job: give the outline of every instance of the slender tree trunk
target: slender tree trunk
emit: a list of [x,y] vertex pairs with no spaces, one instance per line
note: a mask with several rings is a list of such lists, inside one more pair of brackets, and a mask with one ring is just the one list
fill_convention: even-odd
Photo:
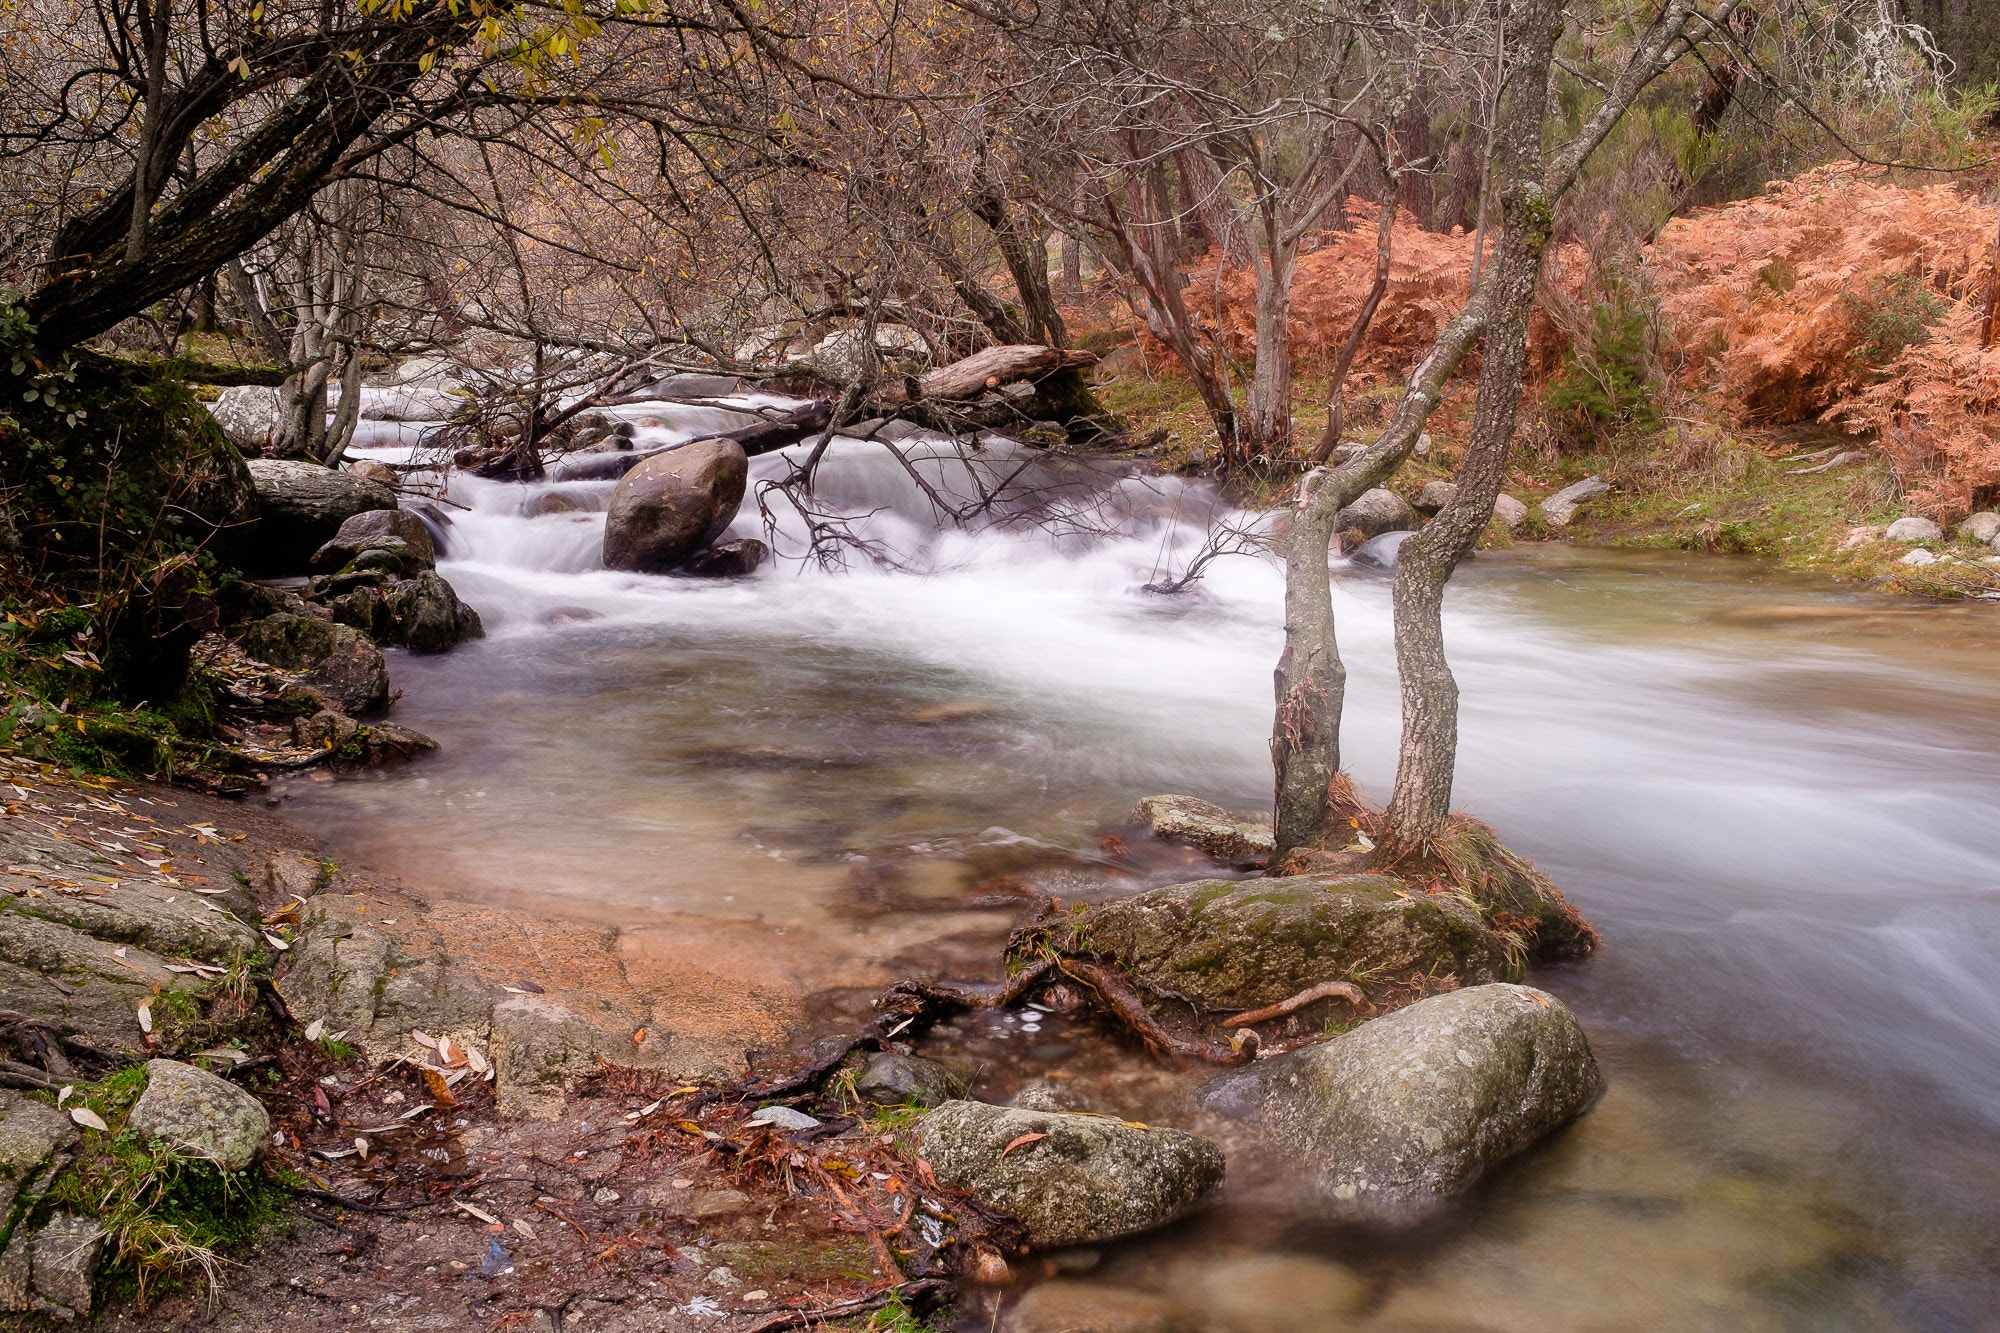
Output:
[[1497,131],[1503,232],[1492,280],[1489,317],[1471,435],[1452,501],[1399,550],[1393,597],[1396,653],[1401,687],[1402,725],[1398,767],[1388,817],[1388,853],[1426,853],[1449,816],[1457,749],[1458,689],[1444,652],[1442,606],[1446,583],[1489,522],[1505,476],[1525,369],[1527,332],[1542,262],[1552,234],[1552,204],[1543,181],[1543,117],[1554,43],[1561,24],[1562,0],[1516,0],[1510,45],[1519,58],[1503,93]]
[[1082,246],[1079,237],[1066,233],[1061,238],[1062,289],[1065,294],[1073,296],[1081,295],[1083,289]]
[[1253,455],[1261,453],[1273,461],[1291,457],[1293,422],[1292,415],[1293,361],[1290,334],[1291,287],[1296,266],[1297,246],[1276,236],[1277,218],[1266,219],[1267,233],[1256,270],[1254,375],[1246,405],[1249,422],[1244,452]]
[[980,194],[969,201],[971,209],[991,231],[1020,296],[1026,338],[1020,340],[1058,347],[1066,346],[1067,332],[1050,288],[1046,246],[1040,235],[994,191]]
[[1449,380],[1485,328],[1485,295],[1481,290],[1450,321],[1411,375],[1395,418],[1373,445],[1335,470],[1317,469],[1302,483],[1286,537],[1286,640],[1276,677],[1277,705],[1271,744],[1277,790],[1275,813],[1277,857],[1321,842],[1330,809],[1328,783],[1341,768],[1340,731],[1345,675],[1337,645],[1329,579],[1328,550],[1339,511],[1368,489],[1381,483],[1408,457]]

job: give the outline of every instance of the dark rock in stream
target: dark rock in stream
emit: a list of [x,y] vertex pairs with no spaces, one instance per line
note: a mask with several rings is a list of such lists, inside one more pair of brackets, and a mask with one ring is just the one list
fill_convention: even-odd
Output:
[[1436,996],[1372,1021],[1328,1042],[1278,1056],[1210,1082],[1200,1096],[1209,1109],[1240,1118],[1274,1162],[1301,1176],[1322,1216],[1331,1221],[1400,1224],[1422,1221],[1492,1168],[1580,1116],[1598,1096],[1603,1082],[1587,1040],[1573,1014],[1556,998],[1526,986],[1494,983]]
[[1400,880],[1378,875],[1333,875],[1234,880],[1206,880],[1162,887],[1096,906],[1070,924],[1073,948],[1115,963],[1149,992],[1183,999],[1209,1011],[1243,1010],[1273,1004],[1326,980],[1391,978],[1413,972],[1432,976],[1455,975],[1466,984],[1508,976],[1509,961],[1503,940],[1487,927],[1474,907],[1458,896],[1413,891]]
[[952,1100],[926,1115],[916,1126],[915,1144],[941,1184],[966,1192],[994,1211],[1021,1221],[1035,1247],[1094,1243],[1151,1230],[1193,1211],[1220,1186],[1226,1165],[1220,1148],[1200,1136],[1170,1128],[1141,1128],[1110,1117],[1030,1111]]
[[434,572],[427,570],[410,579],[354,587],[326,602],[336,622],[362,630],[379,644],[406,647],[418,653],[440,653],[469,640],[483,637],[483,626],[478,614],[459,600],[449,582]]
[[730,439],[694,440],[643,462],[624,475],[610,501],[604,538],[603,561],[608,569],[653,573],[668,573],[720,537],[739,508],[746,490],[748,462],[742,446]]
[[769,549],[763,541],[752,538],[719,543],[694,555],[686,564],[686,573],[702,577],[740,577],[754,573],[769,554]]
[[436,567],[436,550],[428,527],[418,515],[399,509],[377,510],[354,515],[343,522],[334,536],[314,553],[308,565],[314,573],[330,573],[352,568],[386,569],[403,578]]

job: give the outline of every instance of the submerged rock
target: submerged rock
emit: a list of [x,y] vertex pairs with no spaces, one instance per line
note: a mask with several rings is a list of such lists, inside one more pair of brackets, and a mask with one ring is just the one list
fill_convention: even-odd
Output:
[[1430,976],[1455,975],[1463,984],[1494,980],[1510,974],[1503,940],[1487,927],[1476,909],[1458,896],[1413,891],[1400,880],[1376,875],[1335,875],[1236,880],[1205,880],[1154,889],[1094,907],[1071,924],[1072,946],[1113,962],[1149,990],[1213,1011],[1244,1010],[1278,1002],[1319,983],[1421,972]]
[[1592,476],[1564,488],[1545,498],[1539,506],[1546,520],[1553,526],[1562,527],[1568,525],[1581,505],[1611,492],[1611,486],[1597,477]]
[[284,459],[251,459],[246,461],[258,499],[260,516],[251,537],[242,543],[245,567],[257,573],[292,574],[304,572],[316,551],[335,538],[345,521],[360,513],[397,508],[395,493],[384,486],[347,472],[300,460]]
[[1108,1117],[1002,1108],[972,1101],[950,1101],[925,1116],[916,1126],[916,1147],[941,1184],[969,1193],[992,1210],[1020,1220],[1036,1247],[1091,1243],[1135,1234],[1161,1226],[1195,1209],[1222,1183],[1225,1162],[1219,1147],[1197,1135],[1168,1128],[1139,1128]]
[[1036,1285],[1008,1310],[1001,1327],[1003,1333],[1172,1333],[1184,1326],[1175,1305],[1165,1297],[1133,1289],[1071,1279],[1058,1279]]
[[365,714],[383,711],[389,704],[389,680],[381,650],[363,633],[354,627],[303,615],[282,613],[251,622],[241,633],[244,650],[257,659],[300,674],[305,683],[327,694],[348,714]]
[[721,536],[741,504],[747,485],[747,458],[741,446],[730,439],[697,440],[646,460],[624,475],[612,496],[606,522],[603,556],[606,568],[661,574],[674,569]]
[[854,1085],[856,1093],[865,1100],[880,1105],[934,1106],[964,1094],[965,1083],[937,1061],[890,1051],[871,1053],[855,1067]]
[[1603,1082],[1588,1043],[1573,1014],[1556,998],[1526,986],[1496,983],[1431,997],[1324,1043],[1269,1059],[1248,1070],[1211,1081],[1201,1099],[1212,1110],[1241,1118],[1266,1151],[1300,1174],[1325,1218],[1339,1222],[1407,1223],[1422,1220],[1498,1164],[1575,1119],[1596,1099]]
[[1237,817],[1221,807],[1188,795],[1160,795],[1141,799],[1126,822],[1144,826],[1155,838],[1195,848],[1215,861],[1238,866],[1261,866],[1275,853],[1274,833],[1270,826]]
[[1413,529],[1416,525],[1417,514],[1405,500],[1386,488],[1377,487],[1362,493],[1353,503],[1339,511],[1335,523],[1336,532],[1356,531],[1365,539],[1395,530]]
[[177,1061],[155,1058],[147,1062],[148,1086],[128,1116],[127,1127],[144,1137],[162,1141],[174,1149],[211,1162],[226,1171],[241,1171],[252,1163],[272,1134],[269,1114],[253,1096],[216,1075]]

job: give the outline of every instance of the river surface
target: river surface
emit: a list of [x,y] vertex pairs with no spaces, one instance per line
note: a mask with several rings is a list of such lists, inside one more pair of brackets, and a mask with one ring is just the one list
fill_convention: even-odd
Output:
[[[1493,1179],[1445,1223],[1401,1237],[1325,1234],[1287,1212],[1279,1182],[1238,1181],[1210,1214],[1108,1251],[1080,1283],[1159,1293],[1228,1327],[1334,1327],[1312,1304],[1358,1276],[1369,1294],[1357,1328],[2000,1328],[2000,607],[1914,605],[1777,575],[1738,559],[1536,548],[1481,554],[1453,582],[1446,628],[1464,699],[1458,800],[1550,872],[1605,938],[1597,957],[1534,978],[1575,1007],[1607,1072],[1611,1091],[1585,1120]],[[961,531],[945,523],[878,443],[836,442],[824,494],[905,567],[828,573],[795,559],[803,533],[779,500],[781,558],[749,579],[716,582],[607,573],[596,559],[609,483],[507,485],[458,478],[446,575],[485,618],[490,637],[440,658],[397,658],[398,719],[441,740],[439,756],[371,779],[296,786],[292,810],[334,845],[433,892],[667,931],[692,921],[769,931],[769,971],[793,977],[807,1019],[855,1007],[866,986],[912,966],[988,972],[1012,915],[977,898],[1010,877],[1103,895],[1143,877],[1108,874],[1100,840],[1140,795],[1175,790],[1252,811],[1268,804],[1267,725],[1280,622],[1281,571],[1254,555],[1220,559],[1192,593],[1162,598],[1140,586],[1182,567],[1223,511],[1207,488],[1169,480],[1049,473],[1063,499],[1019,521]],[[1114,1043],[1053,1018],[958,1025],[940,1052],[977,1059],[984,1095],[1001,1098],[1030,1076],[1066,1083],[1102,1110],[1169,1117],[1187,1090]],[[1342,568],[1334,592],[1351,682],[1344,735],[1351,768],[1379,794],[1393,765],[1396,718],[1386,582]],[[654,436],[691,437],[723,419],[691,408],[651,408]],[[522,505],[547,490],[564,490],[583,510],[524,518]],[[966,492],[965,464],[924,463],[938,487]],[[998,445],[972,467],[1002,475],[1015,455]],[[790,463],[753,459],[753,487]],[[760,532],[753,499],[736,531]],[[386,427],[371,452],[398,456]]]

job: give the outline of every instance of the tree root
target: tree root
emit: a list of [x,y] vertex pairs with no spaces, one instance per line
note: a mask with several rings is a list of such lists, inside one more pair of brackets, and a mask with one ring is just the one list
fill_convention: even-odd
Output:
[[1223,1065],[1247,1063],[1255,1055],[1255,1044],[1180,1037],[1166,1030],[1151,1015],[1135,988],[1122,975],[1105,965],[1078,958],[1065,958],[1057,965],[1063,973],[1093,990],[1105,1011],[1122,1022],[1151,1047],[1177,1059],[1189,1059]]
[[1318,984],[1282,1001],[1237,1015],[1228,1021],[1237,1027],[1248,1027],[1284,1017],[1318,1000],[1329,998],[1342,998],[1357,1006],[1367,1005],[1367,997],[1361,989],[1351,983],[1340,981],[1326,981]]

